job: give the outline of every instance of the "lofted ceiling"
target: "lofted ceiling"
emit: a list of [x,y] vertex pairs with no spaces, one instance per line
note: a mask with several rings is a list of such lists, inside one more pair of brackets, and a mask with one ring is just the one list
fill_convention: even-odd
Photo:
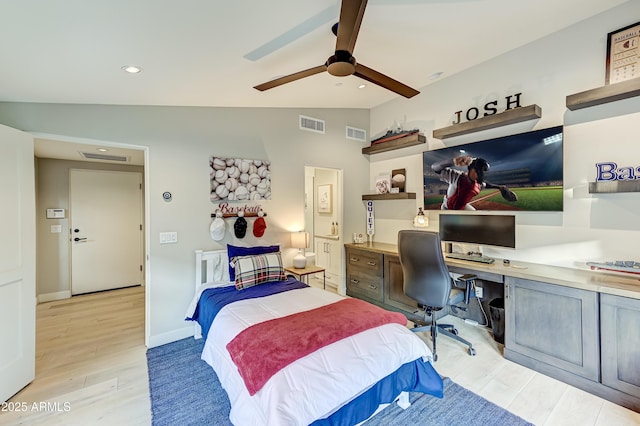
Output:
[[[335,0],[183,0],[0,0],[0,55],[4,63],[0,70],[0,101],[19,102],[131,105],[370,108],[397,98],[396,94],[369,83],[362,90],[357,87],[364,81],[355,76],[335,77],[325,72],[262,92],[252,87],[268,80],[323,64],[335,51],[335,38],[330,28],[339,18],[340,2]],[[628,0],[369,0],[353,53],[359,62],[418,90],[434,82],[433,75],[440,72],[444,78],[623,3]],[[130,64],[141,66],[144,72],[134,75],[125,73],[121,68]]]

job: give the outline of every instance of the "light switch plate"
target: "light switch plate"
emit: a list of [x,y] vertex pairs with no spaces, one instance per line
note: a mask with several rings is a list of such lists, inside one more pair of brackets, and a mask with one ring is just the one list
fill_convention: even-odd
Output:
[[51,225],[51,233],[61,233],[62,231],[62,225]]
[[177,232],[161,232],[160,235],[160,244],[168,244],[177,243]]

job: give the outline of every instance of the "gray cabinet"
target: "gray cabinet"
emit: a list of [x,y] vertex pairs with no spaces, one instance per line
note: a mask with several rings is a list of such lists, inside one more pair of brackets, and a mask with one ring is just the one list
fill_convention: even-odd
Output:
[[416,301],[410,298],[404,294],[403,281],[403,272],[398,256],[386,254],[384,256],[384,303],[386,304],[407,312],[412,313],[416,311],[418,306]]
[[638,348],[640,340],[640,300],[605,294],[601,294],[601,331],[602,353],[602,384],[640,398],[640,352]]
[[383,255],[375,252],[350,248],[347,248],[346,253],[347,268],[346,269],[346,289],[347,295],[380,303],[383,302]]
[[636,411],[640,410],[640,356],[637,345],[640,338],[640,300],[513,277],[505,277],[505,305],[506,323],[504,356],[508,359]]
[[596,382],[600,380],[599,323],[598,294],[594,292],[518,278],[506,277],[505,300],[506,327],[505,334],[505,357],[519,362],[527,359],[545,364],[580,377]]

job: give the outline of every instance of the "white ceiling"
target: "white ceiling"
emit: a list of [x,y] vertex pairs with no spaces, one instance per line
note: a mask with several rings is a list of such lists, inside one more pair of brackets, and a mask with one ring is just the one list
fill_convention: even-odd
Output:
[[[356,88],[363,81],[354,76],[336,77],[323,73],[263,92],[256,91],[253,86],[281,76],[323,64],[335,49],[335,38],[329,27],[338,20],[340,3],[335,0],[28,0],[0,0],[0,56],[4,65],[0,68],[0,101],[132,105],[372,108],[399,96],[372,84],[363,89]],[[440,71],[446,77],[623,3],[628,0],[369,0],[353,55],[359,62],[419,90],[432,82],[430,75]],[[285,41],[257,61],[244,56],[279,36]],[[145,71],[131,76],[120,69],[126,64],[140,65]]]

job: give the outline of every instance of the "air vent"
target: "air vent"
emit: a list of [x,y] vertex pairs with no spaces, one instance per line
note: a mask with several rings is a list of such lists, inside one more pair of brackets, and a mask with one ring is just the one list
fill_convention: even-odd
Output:
[[128,162],[129,160],[128,156],[123,156],[103,154],[99,154],[87,152],[79,152],[83,157],[87,159],[98,160],[115,161],[120,162]]
[[366,141],[366,130],[356,128],[348,126],[346,126],[346,138],[349,139],[359,141]]
[[326,121],[306,116],[300,115],[299,118],[299,129],[304,130],[325,134],[325,122]]

